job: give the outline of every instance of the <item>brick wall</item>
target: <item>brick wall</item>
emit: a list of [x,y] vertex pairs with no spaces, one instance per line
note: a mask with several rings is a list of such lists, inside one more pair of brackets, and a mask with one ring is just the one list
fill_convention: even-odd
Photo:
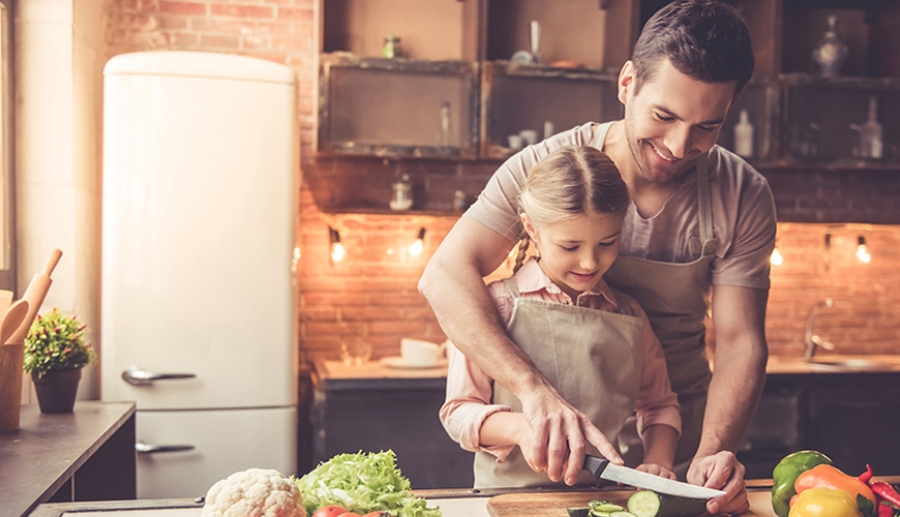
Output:
[[[300,195],[298,294],[300,359],[337,358],[341,336],[361,336],[372,342],[375,357],[397,354],[401,335],[441,341],[444,337],[424,299],[416,292],[416,283],[428,258],[454,223],[456,217],[422,216],[326,214],[318,207],[366,200],[370,204],[386,203],[390,182],[398,172],[409,172],[420,187],[420,200],[433,209],[447,209],[454,189],[477,194],[490,172],[493,164],[448,165],[439,162],[387,163],[377,160],[325,163],[321,168],[313,167],[310,159],[314,125],[315,33],[317,14],[314,0],[211,0],[205,1],[113,0],[108,17],[107,39],[111,56],[123,52],[156,49],[196,50],[244,54],[290,65],[299,77],[299,112],[304,182]],[[815,331],[835,342],[843,353],[900,353],[900,340],[894,328],[900,312],[900,226],[846,226],[844,222],[900,223],[900,186],[895,171],[866,172],[793,170],[764,172],[772,184],[781,220],[805,222],[780,225],[778,245],[785,259],[784,265],[773,269],[767,328],[772,353],[795,355],[801,354],[805,313],[813,303],[830,296],[836,300],[835,308],[824,310]],[[339,231],[348,253],[344,261],[334,264],[329,262],[329,225]],[[857,234],[864,234],[873,252],[873,261],[864,267],[851,256]],[[424,253],[411,257],[406,249],[423,226],[426,230]],[[831,262],[827,271],[822,261],[824,233],[833,234]]]
[[[806,316],[813,304],[832,297],[835,307],[821,309],[813,330],[827,341],[833,342],[838,353],[900,353],[900,232],[900,227],[893,225],[781,223],[778,229],[777,246],[784,259],[782,266],[772,266],[772,282],[767,313],[767,334],[771,354],[802,356]],[[858,236],[863,236],[872,256],[871,262],[865,265],[855,257]],[[826,249],[825,234],[830,234],[830,247]]]

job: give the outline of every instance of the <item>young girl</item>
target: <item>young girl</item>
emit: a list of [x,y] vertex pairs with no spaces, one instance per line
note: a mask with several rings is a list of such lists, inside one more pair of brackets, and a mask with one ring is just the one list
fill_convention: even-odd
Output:
[[[662,350],[644,312],[632,298],[610,288],[601,277],[617,257],[624,214],[629,202],[626,186],[612,160],[593,147],[566,147],[546,156],[531,172],[519,197],[519,211],[527,236],[520,242],[513,276],[488,285],[508,335],[531,359],[562,397],[587,416],[614,445],[627,417],[636,412],[645,455],[638,469],[674,479],[672,464],[681,424],[677,396],[671,391]],[[475,488],[553,485],[546,473],[532,471],[521,451],[528,451],[533,435],[515,396],[488,377],[486,373],[451,346],[446,399],[439,416],[448,434],[466,450],[475,451]],[[529,243],[533,244],[536,256],[522,263]],[[578,482],[586,485],[597,482],[585,471]],[[587,453],[599,454],[589,443]]]

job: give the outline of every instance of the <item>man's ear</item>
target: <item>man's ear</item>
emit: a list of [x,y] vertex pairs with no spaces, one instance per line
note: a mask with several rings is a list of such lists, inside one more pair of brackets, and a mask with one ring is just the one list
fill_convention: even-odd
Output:
[[636,85],[636,72],[633,62],[629,60],[623,65],[618,78],[618,92],[617,96],[619,100],[623,105],[627,104],[629,94],[634,94],[633,90]]

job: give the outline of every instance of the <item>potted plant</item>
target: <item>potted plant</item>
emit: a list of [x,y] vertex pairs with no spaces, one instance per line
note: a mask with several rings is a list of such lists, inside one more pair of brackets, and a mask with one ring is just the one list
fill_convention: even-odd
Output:
[[74,316],[65,316],[55,307],[50,313],[37,316],[25,340],[24,371],[30,373],[34,382],[41,413],[63,413],[72,412],[83,367],[95,361],[97,355],[91,344],[84,341],[85,324],[80,324]]

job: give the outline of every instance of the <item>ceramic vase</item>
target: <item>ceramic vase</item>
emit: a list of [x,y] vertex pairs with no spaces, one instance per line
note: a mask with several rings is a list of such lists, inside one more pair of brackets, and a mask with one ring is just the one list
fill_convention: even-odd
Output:
[[54,370],[46,372],[43,376],[38,376],[37,372],[32,372],[32,379],[34,383],[39,405],[41,412],[46,414],[59,413],[69,413],[73,411],[79,384],[82,374],[82,368],[70,370]]

